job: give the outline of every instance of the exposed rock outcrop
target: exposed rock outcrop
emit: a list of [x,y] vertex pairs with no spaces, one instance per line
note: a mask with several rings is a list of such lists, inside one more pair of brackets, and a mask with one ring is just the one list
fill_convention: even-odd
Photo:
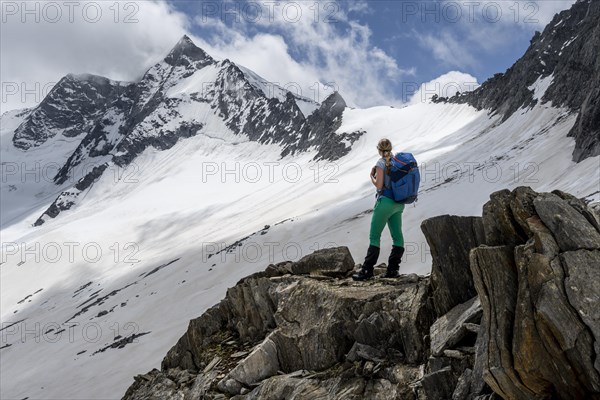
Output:
[[[407,385],[422,376],[422,367],[429,351],[426,337],[434,318],[428,278],[412,275],[393,281],[383,279],[364,284],[354,283],[346,278],[355,266],[348,249],[342,247],[317,251],[294,263],[286,262],[269,266],[266,271],[249,276],[228,291],[226,298],[197,319],[191,321],[188,330],[162,361],[161,370],[137,377],[125,397],[129,399],[167,398],[193,398],[201,386],[207,398],[218,398],[220,393],[232,396],[244,393],[248,399],[284,398],[293,392],[299,398],[388,398],[390,391],[399,394],[413,391]],[[189,380],[189,373],[196,377]]]
[[433,265],[431,277],[403,275],[397,280],[381,278],[361,283],[349,279],[354,263],[347,247],[320,250],[296,262],[281,262],[246,278],[228,290],[225,299],[191,322],[186,332],[165,357],[160,368],[136,377],[123,399],[402,399],[421,400],[564,399],[600,399],[600,238],[598,209],[564,192],[537,193],[527,187],[493,193],[483,208],[483,217],[440,216],[423,222],[422,228],[432,249]]
[[[479,109],[488,109],[503,116],[506,120],[519,109],[533,106],[539,102],[544,103],[551,102],[553,107],[565,107],[578,115],[577,120],[567,136],[574,137],[576,144],[573,153],[573,160],[577,162],[600,154],[600,2],[593,0],[578,0],[571,8],[558,13],[542,32],[536,32],[529,47],[523,56],[504,73],[498,73],[472,92],[460,93],[451,98],[437,98],[433,101],[443,102],[468,103]],[[542,81],[550,85],[545,92],[540,91]]]
[[484,228],[481,217],[466,217],[445,215],[427,219],[420,225],[429,245],[433,259],[431,277],[433,300],[437,316],[442,316],[456,306],[472,298],[476,293],[469,267],[469,250],[485,242]]
[[100,120],[106,111],[111,101],[130,89],[135,83],[114,81],[101,76],[90,74],[73,74],[69,73],[61,79],[35,108],[15,131],[12,139],[15,147],[24,150],[37,146],[58,134],[70,138],[76,137],[91,130]]
[[[600,233],[594,223],[593,209],[561,192],[536,194],[529,216],[523,215],[530,232],[526,241],[486,247],[482,246],[471,251],[471,267],[483,310],[483,319],[481,327],[488,339],[487,350],[484,355],[484,379],[502,398],[535,399],[596,399],[600,398],[599,338],[600,318],[597,310],[600,298]],[[505,192],[491,194],[492,198],[506,196]],[[496,229],[501,230],[502,221],[496,221]],[[519,195],[514,191],[509,197],[514,198]],[[514,214],[516,209],[510,205],[509,210]]]

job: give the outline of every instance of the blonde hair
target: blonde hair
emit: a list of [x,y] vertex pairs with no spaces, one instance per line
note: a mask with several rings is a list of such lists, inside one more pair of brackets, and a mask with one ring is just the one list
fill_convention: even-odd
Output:
[[386,171],[389,176],[391,169],[392,147],[392,143],[387,138],[383,138],[378,142],[377,149],[383,153],[382,155],[385,160]]

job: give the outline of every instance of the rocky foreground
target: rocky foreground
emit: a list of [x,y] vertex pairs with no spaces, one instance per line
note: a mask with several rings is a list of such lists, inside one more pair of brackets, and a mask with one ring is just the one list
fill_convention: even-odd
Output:
[[123,399],[339,399],[600,399],[600,210],[564,192],[538,193],[526,187],[492,193],[481,217],[438,216],[421,223],[434,259],[430,276],[405,275],[395,280],[380,278],[361,284],[348,278],[356,266],[347,248],[342,247],[317,251],[297,261],[269,265],[265,271],[249,276],[228,291],[224,300],[190,323],[187,331],[165,357],[160,368],[136,377]]

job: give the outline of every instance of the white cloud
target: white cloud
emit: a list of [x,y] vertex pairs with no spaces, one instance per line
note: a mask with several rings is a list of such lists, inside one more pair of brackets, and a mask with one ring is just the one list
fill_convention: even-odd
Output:
[[[232,18],[220,9],[215,18],[194,18],[177,11],[167,2],[160,0],[139,2],[119,2],[116,24],[114,2],[83,2],[75,10],[73,23],[68,20],[68,8],[64,7],[60,10],[63,15],[57,22],[50,22],[51,12],[39,1],[41,21],[37,24],[29,14],[25,23],[21,22],[21,8],[14,14],[3,12],[2,35],[2,82],[20,87],[17,92],[2,99],[2,112],[16,108],[29,107],[37,104],[55,83],[68,73],[93,73],[117,80],[137,80],[146,69],[165,56],[181,36],[186,33],[201,47],[217,58],[228,58],[255,71],[266,79],[283,85],[297,83],[302,87],[302,94],[321,101],[331,92],[322,84],[330,83],[337,88],[351,106],[368,106],[382,104],[400,104],[399,94],[393,92],[390,83],[415,74],[415,67],[400,68],[396,60],[371,43],[371,29],[347,16],[353,13],[370,13],[367,2],[320,2],[315,12],[315,2],[282,1],[270,11],[263,8],[262,17],[254,21],[244,18],[228,27],[221,19]],[[93,16],[96,5],[101,6],[101,16],[96,23],[85,19],[81,9],[87,6],[87,15]],[[203,37],[192,36],[193,23],[214,34]],[[123,20],[128,16],[138,21],[129,24]],[[300,10],[300,19],[294,20],[295,13]],[[291,3],[286,14],[281,9]],[[2,2],[20,5],[25,3]],[[63,6],[61,2],[51,2]]]
[[[532,23],[537,25],[537,30],[542,30],[553,18],[555,14],[567,9],[571,7],[577,0],[544,0],[542,1],[534,1],[535,7],[529,7],[525,15],[528,16],[533,20]],[[526,8],[527,2],[521,0],[521,3],[524,3]]]
[[[415,73],[415,69],[399,67],[396,60],[371,43],[371,31],[369,27],[351,19],[341,7],[335,8],[335,13],[324,13],[324,3],[320,3],[320,13],[316,15],[313,2],[293,2],[281,2],[282,6],[271,11],[263,10],[263,17],[252,21],[244,19],[232,26],[224,24],[222,15],[210,21],[210,27],[217,30],[211,37],[194,39],[196,43],[212,54],[228,58],[255,71],[269,81],[283,83],[298,83],[307,97],[316,98],[315,87],[323,83],[334,83],[349,105],[363,107],[384,104],[401,104],[398,94],[393,92],[390,83]],[[289,3],[301,8],[301,19],[290,21],[280,9]],[[198,17],[195,21],[200,26],[207,27],[207,19]],[[318,100],[322,101],[331,91],[318,92]],[[302,54],[300,59],[294,58],[291,54]],[[337,22],[323,22],[332,18]],[[287,15],[296,15],[290,11]]]
[[[543,29],[552,19],[556,13],[571,7],[575,0],[553,0],[535,1],[527,0],[509,1],[485,0],[473,2],[458,2],[454,0],[445,0],[438,5],[437,16],[440,20],[448,23],[441,32],[425,34],[413,30],[413,35],[423,47],[429,50],[434,58],[449,67],[472,68],[479,66],[475,54],[481,55],[494,54],[499,50],[513,45],[515,41],[520,40],[524,37],[533,36],[534,31]],[[422,18],[434,19],[422,10]]]
[[[93,73],[117,80],[137,80],[146,69],[165,56],[187,30],[189,22],[185,15],[176,11],[165,1],[120,2],[83,2],[73,9],[71,22],[66,2],[4,2],[0,4],[2,10],[1,39],[1,80],[3,85],[2,112],[13,109],[33,106],[39,102],[52,86],[68,73]],[[34,12],[25,15],[24,7]],[[96,14],[97,6],[101,14]],[[10,87],[11,93],[4,91]]]
[[491,0],[469,1],[443,0],[440,7],[440,17],[455,21],[460,24],[470,24],[480,28],[485,25],[492,26],[518,27],[523,30],[530,31],[543,29],[552,19],[556,13],[570,8],[576,0],[517,0],[511,1]]
[[429,102],[434,95],[437,95],[441,97],[450,97],[454,95],[459,91],[462,92],[471,91],[479,87],[479,85],[476,78],[469,74],[457,71],[451,71],[429,82],[423,83],[417,91],[410,99],[408,103],[411,104],[415,104],[423,102]]
[[452,34],[448,32],[444,32],[437,36],[432,34],[421,36],[417,35],[418,41],[432,52],[433,57],[451,67],[472,68],[477,66],[478,64],[475,58],[471,53],[469,45],[466,41],[460,41]]
[[349,0],[347,4],[347,7],[348,13],[368,14],[373,12],[373,10],[369,8],[368,2],[364,0]]
[[[323,90],[323,82],[333,82],[351,106],[368,106],[382,104],[400,104],[399,95],[391,90],[400,79],[415,75],[416,69],[410,65],[401,66],[382,49],[372,44],[370,27],[352,19],[352,15],[365,15],[373,12],[367,1],[315,2],[284,1],[275,6],[271,14],[263,5],[261,18],[253,22],[245,18],[228,27],[219,19],[228,17],[222,13],[215,18],[195,19],[175,10],[171,4],[162,0],[140,2],[120,1],[116,10],[113,2],[82,2],[74,9],[73,22],[69,21],[69,9],[62,2],[2,2],[1,46],[2,50],[0,80],[18,92],[8,95],[4,85],[0,111],[31,106],[39,102],[55,82],[68,73],[92,73],[118,80],[136,80],[150,66],[163,57],[184,33],[189,33],[194,23],[215,33],[202,38],[191,35],[195,42],[214,56],[231,59],[254,70],[268,80],[284,84],[299,83],[305,95],[322,100],[330,91]],[[569,8],[575,0],[557,0],[505,2],[484,0],[477,2],[480,20],[482,7],[493,3],[491,10],[499,4],[503,16],[498,23],[480,23],[468,21],[468,13],[452,28],[439,33],[413,33],[423,47],[429,50],[434,58],[451,68],[472,69],[478,66],[476,54],[491,54],[501,46],[508,46],[515,36],[515,30],[532,33],[543,28],[557,12]],[[101,16],[96,23],[84,16],[94,17],[95,6],[101,6]],[[50,4],[59,5],[61,14],[56,23],[50,20],[56,15]],[[24,15],[22,7],[39,7],[38,11]],[[301,15],[297,21],[291,20],[299,9]],[[281,10],[290,3],[287,15]],[[135,21],[126,23],[127,16]],[[34,22],[37,13],[40,21]]]

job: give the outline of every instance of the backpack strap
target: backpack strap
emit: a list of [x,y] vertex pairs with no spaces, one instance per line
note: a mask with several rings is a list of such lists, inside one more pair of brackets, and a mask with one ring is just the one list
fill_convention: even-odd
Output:
[[[382,189],[377,193],[381,195],[382,196],[384,196],[389,198],[394,199],[393,191],[391,187],[391,178],[392,177],[387,174],[387,167],[385,167],[384,169],[383,167],[384,175],[384,180]],[[390,179],[390,186],[386,186],[385,183],[385,178],[387,175]]]
[[[391,189],[391,187],[386,187],[385,182],[385,178],[386,176],[390,177],[390,181],[391,183],[391,176],[388,175],[387,172],[387,168],[388,167],[384,166],[383,171],[384,172],[383,183],[382,191],[386,189]],[[390,167],[391,169],[391,166]]]
[[397,162],[403,165],[404,166],[408,165],[411,168],[407,171],[409,172],[414,168],[416,167],[415,163],[411,162],[404,162],[396,157],[396,156],[391,157]]

